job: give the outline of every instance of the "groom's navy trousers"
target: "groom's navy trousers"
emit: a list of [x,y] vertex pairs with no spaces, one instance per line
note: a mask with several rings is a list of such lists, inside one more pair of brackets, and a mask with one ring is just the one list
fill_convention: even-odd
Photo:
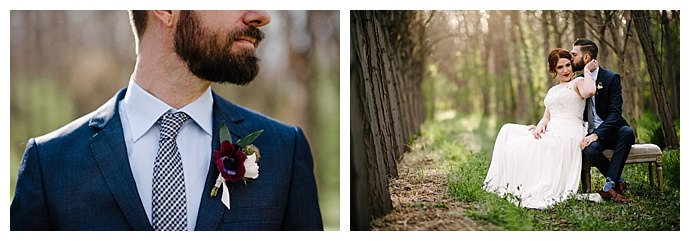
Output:
[[[625,163],[630,151],[631,146],[634,142],[635,138],[633,130],[628,126],[623,126],[618,129],[618,131],[613,132],[610,137],[602,141],[596,141],[590,144],[583,152],[583,160],[588,161],[600,171],[603,175],[612,179],[613,180],[619,180],[621,176]],[[603,149],[613,149],[614,153],[610,161],[603,154]]]

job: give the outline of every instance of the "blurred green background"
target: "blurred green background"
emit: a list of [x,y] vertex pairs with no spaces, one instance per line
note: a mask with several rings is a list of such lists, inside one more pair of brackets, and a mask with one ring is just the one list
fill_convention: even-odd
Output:
[[[135,63],[134,38],[130,28],[127,11],[10,11],[11,23],[10,140],[10,201],[13,197],[19,163],[28,139],[48,133],[97,108],[127,84]],[[213,90],[231,101],[258,111],[274,118],[303,128],[311,145],[324,224],[327,230],[339,230],[339,15],[339,11],[271,11],[272,22],[263,29],[267,36],[258,49],[261,69],[255,81],[247,87],[213,85]]]

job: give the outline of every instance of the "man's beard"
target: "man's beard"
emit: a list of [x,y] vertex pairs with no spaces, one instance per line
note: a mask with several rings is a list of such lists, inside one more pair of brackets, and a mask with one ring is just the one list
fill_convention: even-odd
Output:
[[241,36],[247,36],[257,39],[253,47],[257,47],[259,43],[264,37],[263,32],[254,26],[250,26],[244,29],[236,30],[231,33],[224,42],[218,44],[219,34],[211,34],[210,31],[200,26],[199,20],[193,12],[189,11],[182,11],[180,17],[175,35],[175,50],[182,60],[186,62],[189,69],[193,74],[200,78],[217,83],[230,83],[242,86],[250,83],[257,76],[259,69],[258,64],[259,58],[255,56],[254,51],[249,49],[242,49],[238,54],[231,51],[233,43]]
[[579,62],[577,61],[574,62],[572,67],[573,69],[573,71],[582,71],[584,69],[585,65],[583,58],[582,60],[581,58]]

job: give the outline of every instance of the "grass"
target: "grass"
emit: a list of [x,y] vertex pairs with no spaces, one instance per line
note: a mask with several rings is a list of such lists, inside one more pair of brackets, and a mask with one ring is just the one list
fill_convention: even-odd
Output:
[[[471,204],[469,209],[463,214],[480,223],[490,223],[502,230],[680,230],[680,150],[664,150],[664,193],[658,193],[655,188],[649,184],[647,177],[647,166],[643,164],[626,165],[623,174],[630,187],[627,196],[633,200],[629,205],[610,202],[593,203],[571,199],[545,210],[535,210],[516,207],[504,197],[482,191],[481,186],[491,160],[491,154],[496,128],[495,121],[475,116],[428,121],[422,128],[423,148],[429,151],[438,153],[441,158],[440,168],[449,168],[447,193],[459,201]],[[592,188],[599,188],[603,183],[603,177],[593,167],[592,176]]]

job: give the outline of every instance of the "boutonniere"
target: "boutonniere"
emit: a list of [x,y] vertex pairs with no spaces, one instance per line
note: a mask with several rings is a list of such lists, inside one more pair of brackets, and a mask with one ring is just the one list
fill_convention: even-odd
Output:
[[218,169],[219,173],[215,184],[210,193],[211,197],[216,197],[218,190],[222,185],[223,191],[221,201],[229,210],[230,206],[229,195],[229,190],[226,182],[233,182],[244,181],[246,185],[247,179],[256,179],[259,175],[259,169],[258,162],[260,158],[259,148],[250,144],[262,134],[263,130],[256,131],[243,138],[239,139],[236,143],[232,143],[231,137],[228,129],[224,121],[220,128],[219,138],[220,142],[220,150],[213,150],[213,158],[215,165]]
[[598,82],[597,85],[596,89],[597,87],[597,90],[603,89],[603,87],[602,82]]

